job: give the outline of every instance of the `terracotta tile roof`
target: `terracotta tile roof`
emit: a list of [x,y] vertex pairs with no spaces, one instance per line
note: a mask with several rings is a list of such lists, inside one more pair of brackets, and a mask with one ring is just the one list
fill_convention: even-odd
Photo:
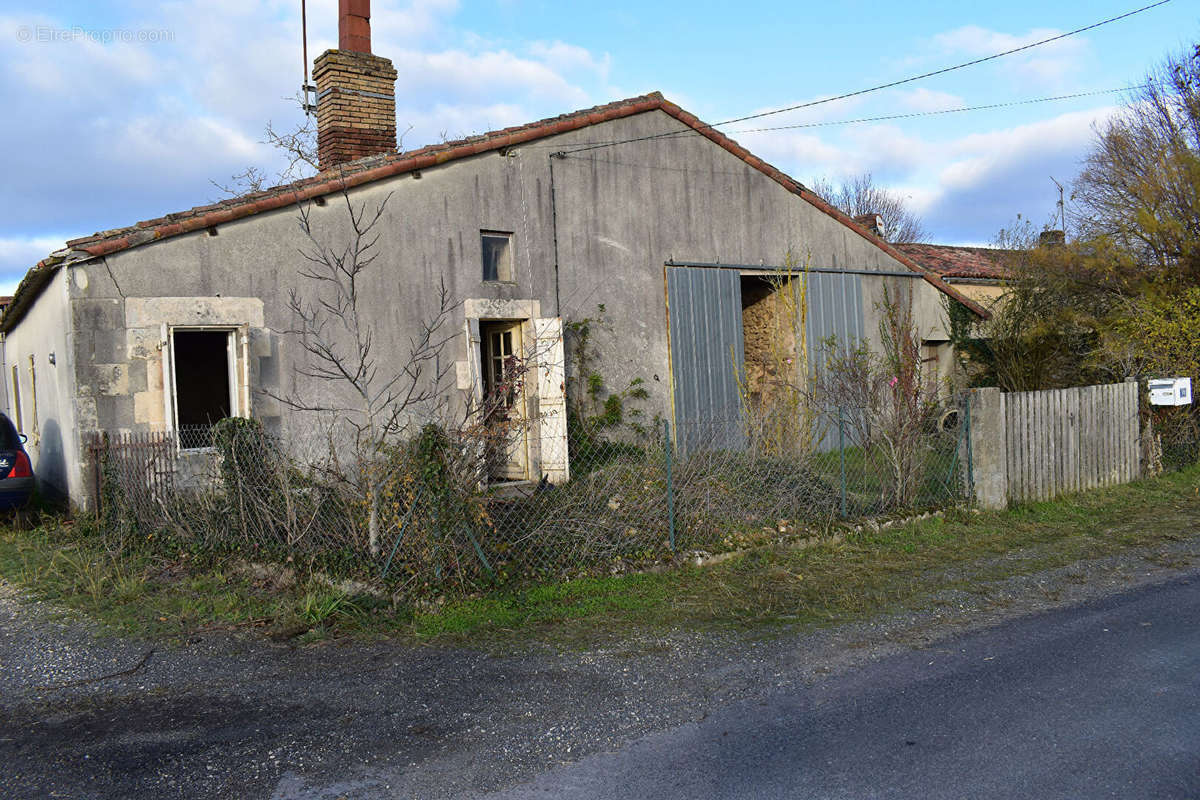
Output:
[[924,244],[895,244],[895,248],[906,255],[917,264],[946,278],[990,279],[1000,281],[1009,277],[1009,271],[1004,262],[1006,256],[1010,251],[994,248],[970,247]]
[[293,183],[194,208],[68,241],[65,250],[58,251],[32,268],[15,292],[13,303],[0,322],[0,329],[8,331],[16,324],[52,274],[62,264],[99,257],[185,233],[203,230],[262,212],[279,209],[367,183],[436,166],[453,160],[519,145],[526,142],[654,110],[662,111],[720,146],[825,213],[834,218],[918,273],[933,285],[986,318],[988,312],[941,281],[938,276],[860,226],[791,177],[761,159],[664,97],[659,91],[473,137],[395,154],[385,154],[365,158]]

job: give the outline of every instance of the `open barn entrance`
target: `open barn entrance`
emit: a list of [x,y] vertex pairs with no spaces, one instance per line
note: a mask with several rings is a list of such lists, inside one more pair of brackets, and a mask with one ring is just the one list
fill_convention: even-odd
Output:
[[760,410],[791,401],[800,387],[800,356],[797,346],[797,303],[792,280],[786,277],[743,275],[741,279],[742,301],[742,322],[745,358],[745,398],[753,410]]
[[741,278],[742,320],[744,347],[744,375],[743,394],[747,427],[752,439],[767,450],[782,453],[807,445],[811,435],[807,418],[809,404],[805,402],[806,353],[802,352],[803,331],[798,331],[798,312],[797,281],[786,275],[763,275],[743,274]]

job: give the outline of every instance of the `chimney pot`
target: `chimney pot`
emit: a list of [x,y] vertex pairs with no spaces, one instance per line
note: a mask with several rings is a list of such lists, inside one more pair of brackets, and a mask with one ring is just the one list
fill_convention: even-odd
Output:
[[370,0],[339,0],[339,50],[371,53],[370,6]]

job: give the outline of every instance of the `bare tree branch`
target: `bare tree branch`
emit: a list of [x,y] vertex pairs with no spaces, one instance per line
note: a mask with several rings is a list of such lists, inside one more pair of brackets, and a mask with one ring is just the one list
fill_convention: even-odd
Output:
[[909,209],[906,200],[900,194],[876,185],[870,172],[848,178],[838,186],[826,177],[816,179],[808,188],[850,217],[876,213],[882,218],[884,238],[893,243],[911,243],[925,241],[929,235],[921,218]]

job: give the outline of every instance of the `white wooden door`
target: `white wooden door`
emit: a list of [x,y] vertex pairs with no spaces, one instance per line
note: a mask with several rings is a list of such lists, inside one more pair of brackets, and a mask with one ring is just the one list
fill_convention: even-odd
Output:
[[569,462],[565,389],[565,365],[562,322],[560,317],[534,319],[534,326],[538,400],[539,404],[539,439],[542,476],[552,483],[565,483],[569,478]]

